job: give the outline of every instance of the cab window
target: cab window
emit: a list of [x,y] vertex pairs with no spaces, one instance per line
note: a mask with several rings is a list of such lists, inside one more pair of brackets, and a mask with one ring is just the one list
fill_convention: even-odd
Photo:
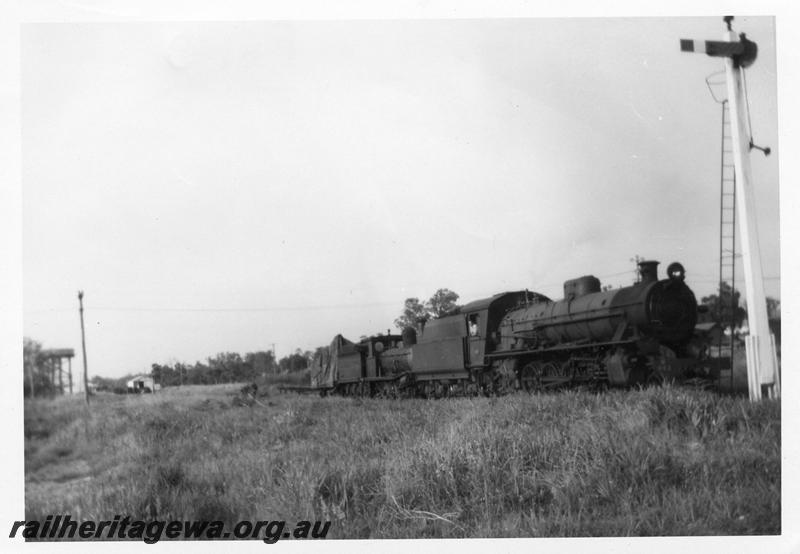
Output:
[[479,336],[479,314],[472,314],[468,316],[468,333],[470,337],[475,337]]

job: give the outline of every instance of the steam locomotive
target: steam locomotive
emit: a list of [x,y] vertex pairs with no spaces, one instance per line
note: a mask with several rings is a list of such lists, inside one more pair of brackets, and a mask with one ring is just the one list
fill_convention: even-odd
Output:
[[639,262],[639,278],[635,285],[604,291],[598,278],[589,275],[564,282],[564,299],[556,301],[528,290],[502,293],[466,304],[448,315],[426,322],[419,336],[414,328],[405,328],[401,334],[376,335],[353,343],[340,335],[313,361],[311,389],[324,394],[439,397],[451,395],[504,394],[517,390],[538,391],[581,384],[624,387],[670,379],[683,379],[704,371],[699,363],[703,347],[693,337],[699,308],[693,291],[685,284],[685,268],[677,262],[668,266],[666,279],[658,279],[656,260]]

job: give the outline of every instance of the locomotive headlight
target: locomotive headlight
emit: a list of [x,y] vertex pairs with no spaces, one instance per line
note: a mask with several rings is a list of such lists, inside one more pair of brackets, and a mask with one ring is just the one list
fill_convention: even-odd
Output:
[[678,262],[673,262],[668,266],[667,270],[667,274],[670,279],[674,280],[685,281],[685,270],[683,266]]

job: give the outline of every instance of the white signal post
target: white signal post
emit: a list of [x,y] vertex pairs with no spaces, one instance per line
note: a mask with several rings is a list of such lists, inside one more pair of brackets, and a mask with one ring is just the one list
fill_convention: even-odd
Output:
[[[738,201],[737,207],[747,302],[749,335],[747,343],[748,377],[758,385],[755,391],[751,385],[750,400],[761,399],[761,385],[768,385],[768,397],[779,397],[777,370],[773,363],[772,348],[768,319],[755,207],[755,198],[750,160],[750,139],[746,125],[746,108],[741,69],[732,57],[726,57],[725,62],[728,97],[731,114],[731,129],[734,163],[736,175],[735,184]],[[734,31],[727,31],[724,38],[730,42],[739,41]]]
[[767,396],[774,399],[780,396],[779,377],[774,343],[770,334],[755,208],[755,196],[750,161],[751,139],[746,126],[746,102],[741,65],[752,63],[755,56],[755,44],[749,43],[753,48],[751,59],[743,61],[745,41],[743,36],[741,42],[731,28],[727,17],[728,29],[723,37],[725,42],[742,46],[742,49],[726,48],[724,44],[705,42],[706,48],[691,48],[688,41],[680,41],[683,51],[703,51],[710,55],[723,57],[726,70],[727,93],[731,117],[731,133],[734,162],[738,219],[741,244],[748,317],[749,335],[746,339],[748,380],[751,400],[762,399],[762,386],[766,388]]

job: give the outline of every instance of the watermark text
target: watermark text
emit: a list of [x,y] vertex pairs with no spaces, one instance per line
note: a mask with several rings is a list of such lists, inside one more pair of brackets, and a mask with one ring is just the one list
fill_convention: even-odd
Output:
[[45,520],[14,521],[8,538],[19,536],[27,539],[40,540],[141,540],[149,544],[154,544],[163,539],[172,540],[259,539],[268,544],[272,544],[282,539],[325,539],[329,530],[331,521],[300,521],[288,526],[286,521],[279,520],[239,521],[230,529],[221,521],[173,521],[157,520],[143,521],[117,515],[111,520],[96,521],[92,520],[76,521],[68,515],[48,515]]

